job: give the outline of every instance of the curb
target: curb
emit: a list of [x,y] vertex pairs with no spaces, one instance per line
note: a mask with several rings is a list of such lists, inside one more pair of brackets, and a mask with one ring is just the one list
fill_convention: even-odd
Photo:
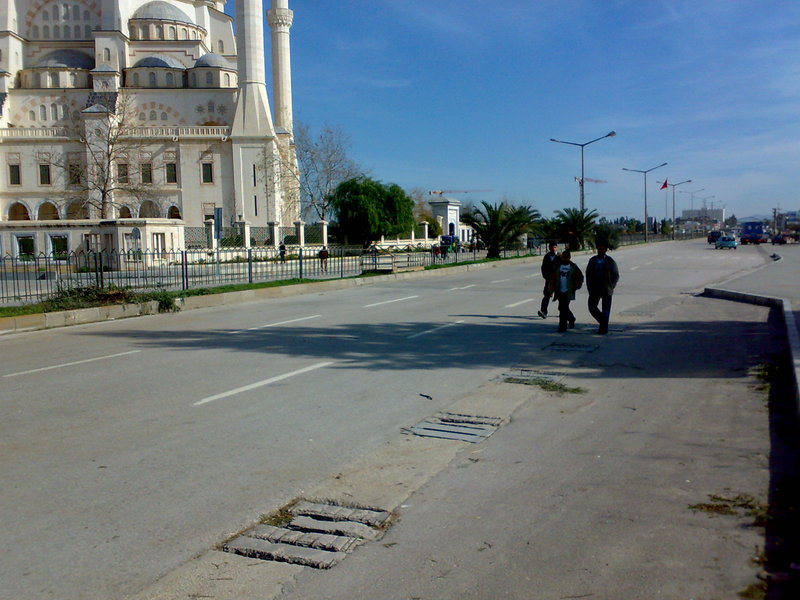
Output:
[[[456,265],[445,268],[420,271],[410,271],[367,277],[321,280],[300,284],[197,296],[191,296],[175,299],[180,310],[190,310],[297,296],[312,293],[319,293],[347,289],[389,281],[398,281],[431,277],[499,267],[506,264],[506,260],[497,262]],[[42,313],[0,318],[0,336],[17,333],[114,320],[125,318],[158,314],[158,301],[151,301],[147,303],[114,305],[47,313]],[[540,256],[527,256],[513,259],[526,263],[540,261]]]
[[789,342],[789,352],[793,370],[795,412],[800,416],[800,336],[791,303],[788,299],[768,296],[764,296],[717,288],[705,288],[701,295],[714,298],[763,306],[767,306],[781,310],[787,337]]

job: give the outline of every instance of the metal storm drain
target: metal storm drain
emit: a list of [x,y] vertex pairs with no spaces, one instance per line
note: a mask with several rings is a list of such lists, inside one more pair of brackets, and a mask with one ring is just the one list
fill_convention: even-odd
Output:
[[403,433],[424,437],[430,437],[463,441],[474,443],[478,443],[489,437],[503,423],[501,418],[445,412],[440,412],[436,416],[428,418],[414,426],[402,429]]
[[313,502],[302,500],[287,509],[292,519],[282,526],[260,524],[222,546],[224,551],[262,560],[285,562],[324,569],[333,567],[362,542],[376,540],[383,535],[384,529],[391,515],[386,511]]
[[600,346],[592,344],[577,343],[555,342],[548,345],[543,348],[560,352],[586,352],[586,353],[595,351]]
[[537,384],[541,382],[554,383],[559,383],[565,378],[566,374],[559,372],[551,372],[533,369],[520,368],[511,370],[502,374],[502,380],[508,383],[512,383]]

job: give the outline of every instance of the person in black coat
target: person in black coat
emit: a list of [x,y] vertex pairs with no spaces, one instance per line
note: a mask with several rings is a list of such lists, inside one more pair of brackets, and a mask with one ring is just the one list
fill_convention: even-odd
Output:
[[[617,264],[607,253],[609,247],[608,240],[598,239],[595,243],[597,254],[590,259],[586,269],[586,283],[589,296],[588,301],[588,308],[590,313],[599,323],[598,334],[607,334],[613,293],[619,279],[619,272]],[[601,304],[601,309],[598,309],[598,304]]]
[[552,293],[550,289],[550,282],[554,271],[559,263],[558,259],[559,255],[557,242],[549,242],[549,252],[544,255],[541,266],[541,272],[544,279],[544,283],[543,296],[538,314],[543,319],[547,317],[549,304],[551,299]]

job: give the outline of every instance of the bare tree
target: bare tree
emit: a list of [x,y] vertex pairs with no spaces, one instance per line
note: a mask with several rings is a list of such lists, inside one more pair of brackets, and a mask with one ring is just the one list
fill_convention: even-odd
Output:
[[413,211],[415,223],[425,222],[428,223],[430,235],[437,237],[442,234],[442,228],[440,223],[433,215],[429,200],[430,195],[421,188],[416,187],[406,191],[408,195],[414,202],[414,207]]
[[153,196],[153,169],[142,139],[136,136],[136,113],[132,97],[121,92],[105,104],[96,104],[83,112],[83,131],[79,132],[80,151],[63,153],[52,163],[62,172],[66,182],[65,196],[69,202],[78,201],[104,219],[113,218],[120,199],[134,197],[140,202]]
[[343,182],[365,174],[363,169],[347,156],[350,141],[349,136],[337,127],[325,126],[317,137],[313,137],[308,127],[303,125],[297,125],[295,131],[295,140],[298,170],[292,171],[298,179],[300,200],[305,212],[315,215],[320,220],[326,220],[330,217],[332,196],[338,185]]

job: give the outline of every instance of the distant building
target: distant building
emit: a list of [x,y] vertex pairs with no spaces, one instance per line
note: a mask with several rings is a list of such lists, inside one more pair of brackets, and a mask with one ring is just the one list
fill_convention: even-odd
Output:
[[701,209],[683,210],[681,214],[681,219],[704,222],[712,222],[716,221],[721,222],[725,222],[725,208],[720,208],[716,209],[700,208]]
[[[262,0],[237,0],[237,29],[234,35],[233,18],[223,12],[227,0],[3,0],[0,9],[0,254],[47,253],[85,249],[182,248],[185,228],[201,235],[208,220],[221,215],[222,224],[244,223],[268,231],[268,224],[291,226],[299,217],[296,162],[294,155],[289,37],[293,16],[286,0],[272,0],[267,16],[272,34],[273,117],[266,90]],[[110,169],[115,183],[106,203],[100,201],[97,190],[81,185],[97,171],[95,150],[106,132],[104,124],[123,131],[124,153],[115,155]]]

